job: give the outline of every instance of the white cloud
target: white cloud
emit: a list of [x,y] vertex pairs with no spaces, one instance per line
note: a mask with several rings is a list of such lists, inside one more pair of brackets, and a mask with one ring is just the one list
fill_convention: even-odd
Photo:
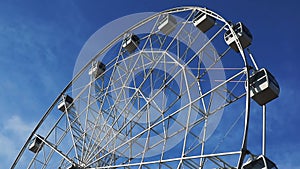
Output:
[[1,132],[0,135],[0,143],[1,147],[0,156],[1,160],[4,160],[1,163],[9,161],[13,161],[12,160],[15,156],[17,153],[17,149],[14,141],[15,141],[14,139],[6,135],[3,135]]
[[278,154],[278,161],[276,161],[277,165],[278,168],[287,169],[300,169],[300,161],[299,163],[300,153],[296,151],[295,152],[293,148],[299,147],[298,146],[298,145],[295,145],[291,147],[289,145],[289,147],[293,149],[286,150],[282,149],[282,153],[280,154]]
[[[50,21],[40,16],[31,18],[30,15],[16,15],[21,10],[11,10],[13,14],[9,13],[0,17],[4,23],[0,25],[0,74],[2,81],[0,84],[0,143],[0,168],[9,168],[36,124],[36,120],[40,119],[55,96],[62,90],[61,81],[60,79],[67,78],[66,82],[62,82],[63,85],[71,79],[71,70],[68,77],[66,77],[66,69],[73,66],[70,56],[74,57],[71,51],[75,51],[73,44],[79,44],[77,40],[81,35],[79,32],[80,27],[74,27],[71,30],[69,26],[80,20],[85,21],[76,13],[70,12],[76,16],[69,16],[65,18],[61,16]],[[75,45],[77,53],[79,51]],[[9,16],[13,18],[4,17]]]
[[0,137],[0,162],[2,167],[8,168],[13,162],[20,150],[23,145],[28,137],[30,133],[33,129],[34,125],[33,123],[27,123],[23,121],[22,120],[19,116],[13,116],[8,119],[2,119],[1,121],[6,123],[1,124]]
[[19,116],[13,115],[9,120],[8,118],[7,122],[3,128],[5,131],[9,132],[9,133],[22,138],[27,137],[30,131],[32,131],[34,126],[31,124],[27,124],[23,121],[22,120]]

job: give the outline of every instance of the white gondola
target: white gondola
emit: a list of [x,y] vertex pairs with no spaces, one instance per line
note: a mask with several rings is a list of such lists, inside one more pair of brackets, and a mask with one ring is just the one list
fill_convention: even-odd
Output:
[[269,72],[264,68],[256,72],[252,76],[251,75],[249,80],[250,82],[250,95],[254,101],[255,100],[259,105],[264,105],[271,101],[279,96],[280,88],[278,83],[272,74]]
[[274,163],[266,157],[262,155],[260,156],[254,160],[246,162],[243,166],[242,169],[278,169]]
[[34,153],[38,153],[42,148],[44,144],[43,140],[42,142],[43,137],[42,137],[38,135],[39,136],[37,136],[33,139],[32,139],[30,144],[28,148],[28,149]]
[[128,34],[125,38],[123,42],[122,47],[126,49],[129,53],[132,53],[138,46],[140,42],[139,43],[139,39],[138,36],[131,33],[132,34]]
[[84,169],[82,167],[78,167],[78,166],[73,165],[71,166],[70,166],[66,169]]
[[216,19],[206,13],[199,11],[195,16],[193,20],[193,24],[198,28],[204,33],[206,32],[215,25],[215,23]]
[[64,95],[63,94],[62,99],[58,104],[58,109],[63,112],[65,112],[66,109],[69,109],[71,104],[72,104],[73,100],[73,98],[68,95]]
[[96,61],[92,63],[92,65],[91,69],[90,69],[88,74],[95,77],[96,78],[103,74],[105,72],[106,68],[105,64],[103,64],[103,63],[99,61]]
[[[242,48],[244,49],[250,45],[251,45],[252,39],[253,38],[251,33],[250,32],[247,27],[240,22],[239,22],[232,27],[235,33],[236,34],[238,39],[241,44]],[[224,39],[227,44],[228,45],[237,52],[239,52],[239,50],[235,42],[235,38],[230,30],[228,30],[224,35]]]
[[168,35],[175,30],[176,26],[177,23],[175,18],[172,15],[168,14],[166,15],[165,15],[161,21],[159,23],[158,29],[163,33],[166,35]]

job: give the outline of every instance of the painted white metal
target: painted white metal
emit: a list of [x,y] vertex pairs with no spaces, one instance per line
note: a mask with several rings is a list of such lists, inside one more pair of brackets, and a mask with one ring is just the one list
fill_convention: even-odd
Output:
[[[243,50],[246,42],[240,37],[242,37],[227,21],[217,14],[205,8],[195,7],[180,7],[161,12],[149,17],[135,25],[112,41],[88,62],[70,83],[58,98],[62,95],[65,97],[61,103],[57,98],[28,139],[32,140],[35,134],[41,132],[40,128],[49,129],[44,139],[47,146],[43,146],[43,155],[39,152],[35,153],[27,168],[37,165],[43,165],[45,169],[55,166],[55,168],[67,168],[71,166],[81,168],[128,168],[132,167],[143,168],[241,168],[245,157],[248,152],[247,145],[250,105],[249,64],[246,60],[252,60],[251,66],[257,66],[252,56],[248,59]],[[222,146],[222,142],[234,127],[230,127],[220,142],[215,142],[216,147],[210,147],[214,144],[208,139],[212,134],[212,123],[210,118],[217,114],[226,107],[230,110],[232,103],[240,100],[245,100],[245,105],[240,106],[245,114],[244,134],[241,138],[242,146],[238,145],[236,151],[229,151],[222,153],[218,153],[218,148]],[[228,58],[229,47],[225,45],[219,49],[215,50],[212,44],[217,40],[223,39],[226,32],[232,35],[231,43],[237,45],[235,50],[242,51],[236,55],[242,58],[239,67],[232,69],[231,65],[221,68],[219,63]],[[90,68],[89,75],[93,76],[88,82],[77,88],[73,85]],[[120,50],[114,53],[114,57],[107,59],[104,54],[117,44]],[[209,76],[211,72],[224,71],[228,75],[225,80],[215,76]],[[56,118],[52,126],[45,126],[50,113]],[[26,151],[23,147],[12,167],[18,166],[18,162]],[[150,23],[151,31],[139,33],[138,29]],[[66,99],[72,88],[80,92],[71,99]],[[219,28],[211,30],[212,35],[207,37],[204,33],[215,25]],[[222,98],[222,102],[216,104],[213,100],[214,96]],[[53,107],[57,106],[60,111],[64,112],[59,117]],[[182,15],[183,12],[186,17],[178,20],[177,14]],[[205,14],[194,18],[196,12]],[[171,130],[172,125],[177,125],[176,131]],[[30,141],[27,141],[24,147],[28,147]],[[170,149],[175,141],[177,146]],[[231,156],[236,160],[227,160]],[[241,82],[246,82],[246,89]],[[56,165],[51,159],[55,158]],[[247,32],[244,27],[242,33]],[[186,116],[179,116],[184,112]],[[235,120],[232,125],[238,124]],[[182,141],[176,142],[181,137]],[[58,159],[57,154],[62,158]],[[207,85],[208,80],[211,84]]]
[[266,105],[263,105],[262,108],[263,108],[262,115],[263,113],[262,118],[263,116],[262,121],[263,119],[262,126],[262,155],[265,156],[266,156],[266,138],[267,140],[266,133],[266,112],[267,114],[266,109]]

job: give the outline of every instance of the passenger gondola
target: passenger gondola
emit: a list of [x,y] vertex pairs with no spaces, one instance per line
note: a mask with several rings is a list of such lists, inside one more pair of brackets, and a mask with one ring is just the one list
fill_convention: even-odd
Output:
[[278,169],[276,165],[270,160],[266,157],[262,155],[257,158],[251,161],[247,162],[243,165],[242,169]]
[[68,95],[63,95],[61,100],[58,104],[58,109],[63,112],[66,112],[64,111],[70,108],[73,101],[73,98]]
[[250,77],[249,82],[250,80],[250,97],[254,100],[260,105],[264,105],[271,101],[279,96],[280,88],[278,83],[272,74],[264,68],[261,69],[257,71],[251,76]]
[[140,42],[139,43],[139,39],[138,36],[132,33],[129,34],[128,33],[124,40],[122,46],[124,48],[130,53],[134,52],[137,48]]
[[195,16],[193,20],[193,24],[198,28],[204,33],[206,32],[214,26],[215,24],[216,19],[206,13],[202,12],[203,11],[198,11],[198,12]]
[[[251,33],[248,29],[243,23],[239,22],[238,23],[232,26],[232,28],[238,39],[241,45],[242,49],[244,49],[250,45],[251,45],[252,40],[253,38]],[[239,49],[235,41],[235,37],[231,31],[232,30],[228,30],[224,35],[224,39],[227,44],[228,45],[237,52],[239,52]]]
[[32,139],[29,145],[28,149],[34,153],[38,153],[42,148],[44,144],[42,140],[44,138],[38,135]]
[[92,66],[90,70],[89,71],[89,75],[91,75],[96,78],[100,76],[105,72],[106,68],[105,64],[103,64],[103,63],[99,61],[96,61],[92,63]]
[[166,35],[168,35],[175,30],[177,22],[175,18],[170,14],[166,14],[163,18],[159,23],[158,29],[163,33]]

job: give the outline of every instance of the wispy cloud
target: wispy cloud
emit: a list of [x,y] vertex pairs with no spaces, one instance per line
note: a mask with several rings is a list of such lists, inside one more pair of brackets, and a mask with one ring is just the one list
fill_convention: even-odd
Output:
[[13,135],[16,136],[23,138],[25,138],[27,137],[29,132],[32,131],[34,126],[30,123],[29,124],[23,121],[22,120],[19,116],[15,115],[8,119],[7,121],[3,127],[3,130],[8,132]]
[[[9,168],[36,124],[53,100],[72,77],[72,71],[75,60],[81,46],[83,36],[80,32],[81,26],[73,26],[76,24],[83,25],[84,20],[76,11],[77,7],[71,1],[69,2],[37,3],[27,3],[19,2],[18,5],[8,1],[1,4],[0,9],[0,76],[1,78],[0,87],[0,158],[1,168]],[[68,6],[68,10],[64,9]]]
[[34,122],[30,123],[28,123],[22,120],[20,116],[15,115],[10,118],[6,119],[1,119],[3,120],[0,124],[1,127],[0,132],[0,145],[1,149],[0,154],[0,161],[2,166],[10,166],[20,150],[20,147],[22,147],[34,126]]
[[287,83],[281,82],[281,93],[279,98],[271,102],[267,107],[267,154],[270,159],[274,160],[277,164],[279,168],[287,168],[300,169],[300,163],[298,159],[300,158],[300,153],[299,148],[300,146],[299,125],[300,116],[297,115],[299,112],[300,107],[299,102],[300,98],[299,93],[296,92],[296,84],[291,83]]

